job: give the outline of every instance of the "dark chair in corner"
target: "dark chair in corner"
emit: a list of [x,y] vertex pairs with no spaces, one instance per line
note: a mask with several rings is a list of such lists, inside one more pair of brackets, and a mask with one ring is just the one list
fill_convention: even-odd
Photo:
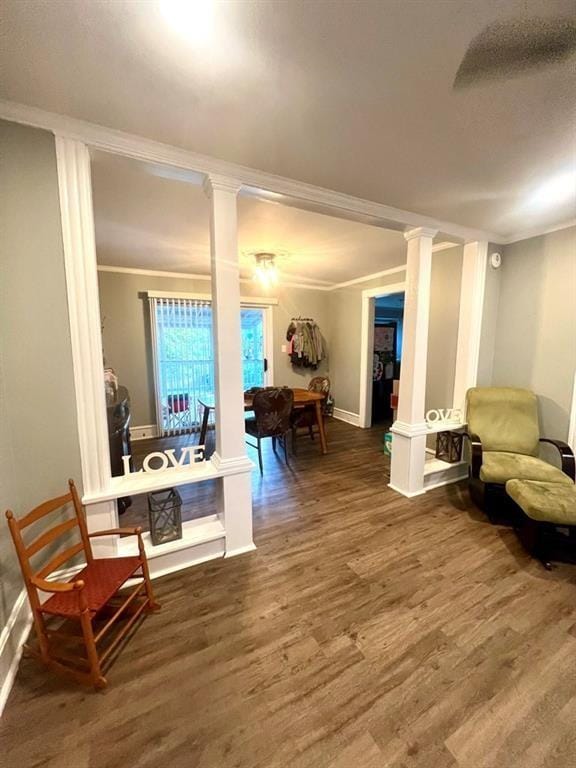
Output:
[[[111,661],[120,644],[142,614],[159,608],[154,597],[140,528],[125,528],[88,533],[83,508],[73,481],[69,480],[69,493],[45,502],[18,520],[9,509],[6,514],[29,598],[37,639],[37,647],[26,646],[29,651],[54,670],[72,677],[78,682],[98,688],[105,688],[104,666]],[[137,535],[138,555],[112,558],[94,558],[90,542],[94,536]],[[81,554],[85,562],[84,566],[72,579],[48,579],[52,575],[57,574],[66,563]],[[61,515],[52,520],[53,526],[40,533],[34,524],[40,521],[47,525],[46,519],[72,503],[74,514],[64,519]],[[42,552],[44,564],[30,562]],[[50,596],[42,601],[38,593],[45,593]],[[120,593],[130,580],[131,585],[126,592]],[[114,627],[116,631],[110,639],[109,631]],[[62,538],[65,549],[57,547]]]
[[[565,442],[540,437],[536,396],[528,390],[502,387],[479,387],[468,390],[466,401],[467,434],[471,444],[469,475],[470,494],[474,502],[483,509],[491,520],[501,517],[516,517],[516,506],[507,495],[505,488],[506,482],[513,479],[565,484],[573,484],[575,476],[575,459],[571,449]],[[549,443],[559,450],[562,466],[561,470],[538,457],[539,443]]]
[[[315,407],[313,405],[293,410],[291,419],[292,431],[292,442],[294,453],[296,450],[296,442],[299,429],[307,429],[309,435],[312,440],[314,439],[314,427],[317,423]],[[327,403],[330,391],[331,383],[329,377],[325,376],[315,376],[310,381],[308,387],[308,391],[316,392],[325,396],[322,409],[323,417],[328,416]]]
[[257,449],[260,472],[263,475],[263,465],[261,447],[261,440],[270,436],[275,451],[277,438],[283,446],[286,464],[288,464],[287,441],[287,434],[291,428],[290,419],[293,405],[294,395],[293,391],[287,387],[279,388],[270,387],[256,392],[253,398],[253,407],[254,417],[245,419],[245,432],[256,439],[256,445],[247,441],[250,446]]

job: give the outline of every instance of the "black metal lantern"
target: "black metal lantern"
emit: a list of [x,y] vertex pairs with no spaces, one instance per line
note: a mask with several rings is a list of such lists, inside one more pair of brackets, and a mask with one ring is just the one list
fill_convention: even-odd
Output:
[[182,518],[181,511],[182,501],[180,493],[174,488],[148,493],[149,522],[152,545],[158,545],[182,538]]
[[436,448],[436,458],[448,463],[456,463],[461,461],[463,441],[463,435],[461,432],[449,431],[445,431],[437,433]]

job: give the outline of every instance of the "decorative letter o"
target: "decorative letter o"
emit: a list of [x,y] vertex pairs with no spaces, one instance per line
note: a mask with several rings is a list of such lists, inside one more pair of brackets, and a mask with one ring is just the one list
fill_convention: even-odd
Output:
[[[143,467],[144,471],[152,473],[159,472],[163,471],[167,469],[169,463],[169,459],[164,453],[160,452],[153,452],[148,454],[143,461]],[[150,466],[150,462],[155,458],[159,458],[162,462],[161,466],[155,468]]]

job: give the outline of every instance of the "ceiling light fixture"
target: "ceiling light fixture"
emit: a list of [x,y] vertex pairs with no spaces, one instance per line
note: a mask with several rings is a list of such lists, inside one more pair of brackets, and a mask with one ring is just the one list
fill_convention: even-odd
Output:
[[274,253],[264,252],[258,252],[253,255],[256,263],[254,275],[254,279],[259,281],[265,289],[266,288],[275,285],[278,281],[278,271],[275,262],[276,256]]
[[551,207],[576,198],[576,174],[568,172],[558,175],[542,185],[529,197],[528,202],[529,206],[533,208],[544,208]]
[[212,40],[214,32],[214,18],[215,4],[214,0],[159,0],[159,6],[162,14],[170,26],[183,37],[192,42],[199,45],[206,44]]

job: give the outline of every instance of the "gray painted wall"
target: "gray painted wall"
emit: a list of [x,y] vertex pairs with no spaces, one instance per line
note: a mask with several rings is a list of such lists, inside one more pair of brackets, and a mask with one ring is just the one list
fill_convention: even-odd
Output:
[[[488,262],[486,272],[480,347],[479,352],[478,371],[477,382],[479,386],[489,386],[492,382],[494,363],[494,351],[496,342],[498,311],[502,270],[492,268]],[[488,249],[488,257],[495,252],[502,253],[503,247],[489,244]]]
[[[426,408],[450,407],[452,403],[457,341],[460,285],[462,266],[462,247],[435,252],[432,257],[431,296]],[[405,273],[401,272],[329,293],[332,318],[331,368],[336,407],[357,414],[359,410],[360,394],[360,347],[362,291],[371,288],[403,283],[405,279]]]
[[502,267],[498,270],[500,283],[492,381],[494,385],[520,386],[530,389],[538,395],[539,401],[542,435],[567,439],[574,375],[576,368],[576,226],[566,229],[504,246]]
[[336,408],[358,414],[360,397],[360,352],[362,308],[362,290],[401,283],[405,281],[405,272],[400,272],[328,293],[330,307],[332,343],[330,353],[330,368]]
[[81,476],[60,219],[54,141],[54,137],[46,132],[0,121],[0,341],[0,505],[2,516],[0,523],[0,627],[5,625],[22,584],[3,512],[8,507],[20,516],[37,504],[66,490],[67,479],[74,476],[81,485]]
[[[114,368],[120,380],[130,391],[134,426],[155,424],[155,400],[147,301],[144,297],[146,290],[158,290],[210,294],[210,281],[105,272],[99,272],[101,316],[104,320],[103,344],[106,363]],[[280,287],[275,291],[270,291],[268,295],[278,299],[278,305],[273,307],[274,345],[273,382],[277,384],[306,388],[312,376],[330,372],[330,341],[328,292]],[[296,369],[291,366],[288,355],[281,351],[289,321],[292,316],[315,317],[327,343],[328,355],[316,371]],[[245,296],[263,295],[256,284],[241,283],[241,293]]]

